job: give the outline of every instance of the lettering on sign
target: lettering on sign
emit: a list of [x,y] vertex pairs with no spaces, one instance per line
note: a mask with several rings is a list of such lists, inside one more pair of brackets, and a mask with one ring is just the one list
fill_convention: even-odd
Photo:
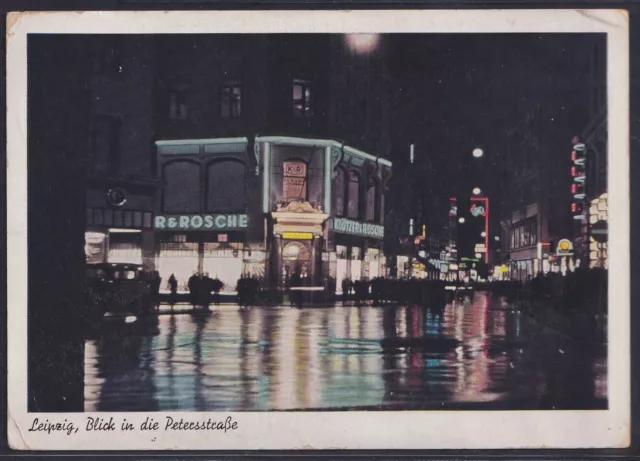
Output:
[[306,174],[307,167],[306,163],[298,161],[290,161],[288,162],[284,162],[284,175],[288,177],[292,177],[305,178]]
[[335,232],[376,238],[380,239],[384,238],[384,227],[380,225],[368,223],[364,223],[343,218],[334,218],[332,222],[332,228]]
[[235,229],[247,229],[249,222],[249,217],[245,214],[231,214],[227,215],[200,215],[156,216],[154,222],[154,229],[159,230],[190,230]]
[[297,199],[302,200],[306,200],[306,188],[307,164],[300,161],[288,161],[283,163],[283,195],[286,200],[293,200]]

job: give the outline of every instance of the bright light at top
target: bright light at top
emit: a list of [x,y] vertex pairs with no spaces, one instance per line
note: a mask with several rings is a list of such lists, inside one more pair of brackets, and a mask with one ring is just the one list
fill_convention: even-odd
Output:
[[458,223],[462,223],[461,224],[465,222],[465,218],[464,217],[460,217],[458,221],[460,222]]
[[484,153],[482,149],[478,148],[475,148],[472,153],[475,158],[480,158],[482,157]]
[[379,43],[380,39],[379,34],[347,34],[345,37],[346,44],[354,53],[361,54],[370,53],[376,49]]
[[476,187],[472,189],[472,191],[474,195],[480,195],[482,191],[481,190],[480,188]]
[[484,230],[481,234],[481,237],[486,237],[486,233]]

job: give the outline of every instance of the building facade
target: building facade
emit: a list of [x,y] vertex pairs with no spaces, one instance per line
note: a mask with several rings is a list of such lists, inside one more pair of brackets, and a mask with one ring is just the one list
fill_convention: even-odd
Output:
[[193,272],[207,273],[222,280],[228,291],[233,291],[240,276],[260,277],[271,288],[283,289],[297,272],[310,286],[339,291],[342,278],[374,277],[384,272],[384,191],[391,175],[391,162],[382,158],[389,152],[383,50],[354,53],[343,34],[298,36],[252,35],[152,36],[146,37],[106,36],[92,39],[96,60],[91,86],[91,102],[93,145],[87,167],[93,180],[87,188],[86,260],[139,263],[159,272],[164,282],[174,273],[182,290]]

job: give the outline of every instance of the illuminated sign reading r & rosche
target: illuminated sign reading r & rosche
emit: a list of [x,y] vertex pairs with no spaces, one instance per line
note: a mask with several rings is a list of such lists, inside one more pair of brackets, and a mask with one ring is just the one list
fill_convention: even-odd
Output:
[[183,215],[161,216],[156,216],[154,222],[154,229],[159,230],[209,230],[232,229],[244,229],[248,227],[249,220],[247,214],[219,214],[217,215]]
[[356,235],[381,239],[384,238],[384,227],[380,225],[360,222],[342,218],[334,218],[332,222],[332,230],[336,232],[341,233]]

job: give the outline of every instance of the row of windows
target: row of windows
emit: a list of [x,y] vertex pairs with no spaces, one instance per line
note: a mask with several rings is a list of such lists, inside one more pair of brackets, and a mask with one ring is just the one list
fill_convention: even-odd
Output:
[[[166,164],[163,169],[163,210],[167,213],[198,213],[204,205],[206,212],[218,213],[244,211],[246,207],[245,172],[245,164],[237,160],[220,160],[204,165],[189,161],[177,161]],[[333,184],[334,196],[333,206],[336,215],[373,222],[382,222],[383,197],[376,183],[366,188],[362,187],[360,176],[353,170],[347,174],[343,169],[339,169]],[[308,166],[305,162],[296,160],[283,161],[282,196],[284,201],[308,201]],[[205,204],[201,203],[201,197],[205,198]]]
[[[351,171],[347,174],[341,167],[337,172],[333,187],[334,195],[333,205],[336,216],[344,216],[355,219],[363,219],[370,222],[382,222],[382,203],[383,197],[375,183],[366,188],[365,192],[361,186],[361,178],[355,171]],[[364,207],[361,205],[364,201]]]
[[[220,160],[204,165],[188,161],[179,161],[166,164],[163,169],[163,210],[168,213],[199,213],[204,205],[205,212],[240,212],[246,209],[245,196],[245,163],[235,160]],[[205,198],[205,203],[201,204],[201,197]]]
[[515,225],[510,232],[510,249],[517,249],[536,245],[538,243],[537,226],[537,218],[533,217]]
[[[347,182],[345,170],[339,169],[333,183],[334,198],[333,203],[334,213],[338,216],[344,216],[355,219],[362,219],[372,222],[381,220],[381,205],[382,196],[378,197],[378,190],[375,184],[367,188],[364,201],[364,211],[362,206],[361,193],[361,178],[354,170],[349,172]],[[285,201],[302,200],[308,200],[307,186],[308,182],[308,174],[307,163],[300,161],[284,161],[283,166],[283,173],[282,196]]]
[[[219,115],[223,118],[238,118],[242,116],[243,99],[242,94],[242,86],[241,82],[229,82],[220,86],[219,91]],[[311,84],[308,80],[294,79],[292,85],[292,113],[295,118],[311,118],[313,114],[312,101],[313,103],[313,93]],[[186,120],[188,116],[188,92],[186,88],[170,90],[169,97],[169,118],[172,120]]]

